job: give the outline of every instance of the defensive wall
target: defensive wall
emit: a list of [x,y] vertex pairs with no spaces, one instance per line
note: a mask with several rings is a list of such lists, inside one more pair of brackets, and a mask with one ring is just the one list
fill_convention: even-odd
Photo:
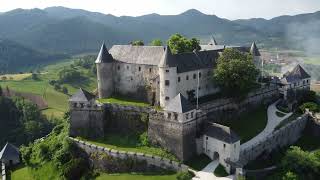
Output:
[[148,166],[154,166],[163,169],[178,171],[187,171],[189,167],[185,165],[162,157],[141,153],[123,151],[120,151],[104,147],[99,146],[86,142],[70,137],[69,138],[74,142],[88,154],[97,153],[102,153],[115,158],[123,159],[125,160],[129,158],[134,159],[138,161],[142,161],[146,162]]

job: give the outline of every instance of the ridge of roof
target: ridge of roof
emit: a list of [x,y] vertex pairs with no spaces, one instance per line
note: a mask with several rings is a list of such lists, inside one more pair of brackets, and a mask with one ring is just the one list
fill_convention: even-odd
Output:
[[250,49],[250,53],[255,56],[261,56],[261,55],[258,48],[257,47],[255,42],[253,42]]
[[20,154],[19,149],[10,143],[7,142],[3,149],[1,150],[0,155],[0,159],[2,159],[9,156],[19,155]]

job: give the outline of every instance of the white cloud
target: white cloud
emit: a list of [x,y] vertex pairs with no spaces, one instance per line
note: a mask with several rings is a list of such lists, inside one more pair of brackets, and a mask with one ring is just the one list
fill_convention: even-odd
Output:
[[289,15],[316,11],[320,9],[320,0],[0,0],[0,11],[8,11],[17,8],[24,8],[28,9],[33,8],[43,8],[53,6],[63,6],[73,8],[85,9],[87,10],[113,14],[118,16],[122,15],[137,16],[151,13],[168,14],[178,14],[188,9],[194,8],[208,14],[213,14],[230,19],[260,17],[269,18],[281,15],[288,14]]

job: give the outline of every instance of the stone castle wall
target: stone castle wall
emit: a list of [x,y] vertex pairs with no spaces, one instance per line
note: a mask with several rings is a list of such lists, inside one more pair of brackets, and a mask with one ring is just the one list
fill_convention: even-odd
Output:
[[238,102],[233,99],[230,98],[226,99],[226,98],[214,100],[207,103],[201,104],[200,107],[203,112],[207,117],[209,121],[216,122],[220,122],[227,119],[231,119],[246,111],[255,109],[256,108],[263,104],[269,104],[274,101],[278,99],[280,96],[278,86],[271,85],[271,86],[264,87],[250,93],[248,95],[245,99],[238,101]]
[[69,138],[72,140],[90,156],[90,154],[95,153],[102,153],[106,154],[115,158],[118,158],[126,160],[126,159],[130,158],[134,159],[138,161],[144,161],[146,162],[148,166],[154,166],[159,168],[177,171],[181,171],[181,170],[185,171],[188,170],[188,166],[185,165],[171,160],[160,157],[142,153],[130,152],[114,150],[112,149],[94,145],[74,138]]
[[300,138],[302,133],[306,126],[309,116],[308,114],[304,114],[304,115],[291,122],[285,126],[275,131],[263,140],[253,146],[241,151],[240,154],[240,159],[238,163],[242,165],[242,166],[246,165],[249,161],[253,160],[263,153],[264,152],[270,152],[275,149],[289,145],[293,144],[295,142]]
[[148,137],[152,144],[159,145],[163,148],[176,155],[180,160],[184,161],[188,159],[197,153],[196,139],[197,131],[201,123],[200,120],[195,120],[183,123],[179,123],[178,121],[170,120],[166,119],[163,112],[155,112],[150,114],[148,132]]

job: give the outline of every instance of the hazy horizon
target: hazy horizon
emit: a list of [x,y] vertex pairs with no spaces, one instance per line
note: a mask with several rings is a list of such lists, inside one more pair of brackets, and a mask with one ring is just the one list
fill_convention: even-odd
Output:
[[[191,0],[156,0],[152,1],[148,0],[138,0],[134,1],[118,0],[104,0],[106,1],[98,0],[84,0],[76,2],[69,0],[48,0],[44,1],[28,0],[20,1],[22,0],[11,0],[7,1],[1,2],[0,12],[4,13],[16,9],[33,9],[35,8],[44,9],[48,7],[54,7],[59,6],[74,9],[79,9],[106,14],[111,14],[115,16],[140,16],[154,13],[162,15],[173,15],[180,14],[190,9],[196,9],[205,14],[214,15],[232,20],[239,19],[261,18],[268,19],[285,15],[294,15],[308,13],[312,13],[320,10],[320,0],[285,0],[281,1],[273,0],[264,0],[257,2],[254,0],[245,0],[241,1],[233,0],[220,1],[216,0],[197,0],[199,1]],[[212,6],[207,5],[212,3]]]

